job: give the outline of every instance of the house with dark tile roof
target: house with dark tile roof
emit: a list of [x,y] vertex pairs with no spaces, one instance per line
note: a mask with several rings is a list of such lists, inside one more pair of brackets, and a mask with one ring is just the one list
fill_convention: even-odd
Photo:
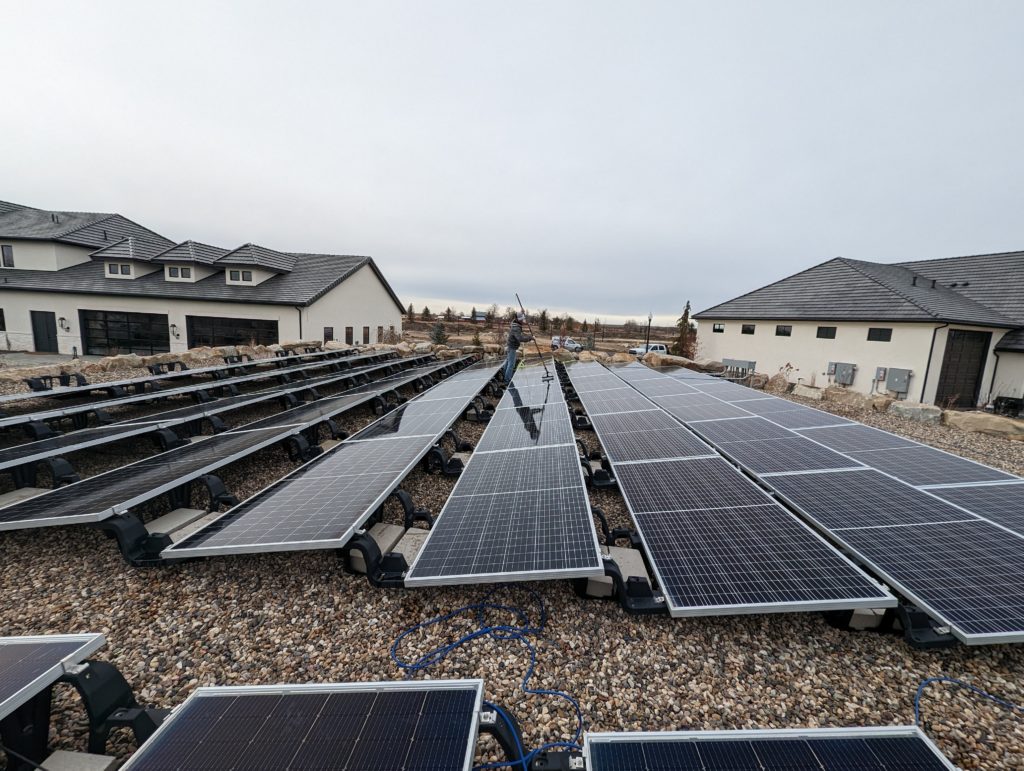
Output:
[[949,407],[969,408],[993,402],[997,397],[1024,398],[1024,251],[885,264],[838,257],[695,314],[699,324],[698,340],[701,356],[755,362],[757,372],[784,373],[793,382],[821,386],[838,383],[866,394],[882,394]]
[[375,342],[401,330],[403,305],[371,257],[290,252],[250,243],[231,249],[188,240],[176,242],[118,214],[52,211],[0,201],[0,349],[104,355],[133,352],[144,354],[182,350],[200,345],[265,344],[302,339],[338,339],[357,344]]

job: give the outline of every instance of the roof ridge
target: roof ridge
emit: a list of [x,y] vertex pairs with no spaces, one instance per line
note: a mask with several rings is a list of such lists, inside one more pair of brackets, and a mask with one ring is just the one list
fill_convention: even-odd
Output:
[[[871,265],[886,265],[883,263],[872,263],[868,261],[853,260],[848,258],[838,258],[846,265],[875,283],[885,288],[923,311],[931,317],[938,319],[939,315],[912,298],[908,295],[877,277],[860,268],[856,263]],[[891,266],[907,271],[915,276],[920,275],[911,270],[898,265]],[[926,277],[920,276],[923,280]]]
[[893,263],[883,263],[902,267],[910,264],[927,262],[931,263],[976,258],[995,257],[1015,255],[1024,255],[1024,250],[1009,251],[975,254],[958,255],[946,257],[922,258]]
[[789,280],[833,262],[841,262],[845,259],[841,257],[834,257],[809,267],[803,270],[747,292],[698,312],[694,316],[701,315],[713,310],[718,307],[727,303],[730,303]]

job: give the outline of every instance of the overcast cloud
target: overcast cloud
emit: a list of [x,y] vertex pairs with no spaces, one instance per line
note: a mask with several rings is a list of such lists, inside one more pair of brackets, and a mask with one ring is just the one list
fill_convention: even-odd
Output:
[[440,2],[148,3],[8,2],[3,7],[4,118],[0,122],[0,198],[42,207],[120,212],[175,239],[193,238],[230,248],[248,240],[283,250],[372,254],[404,300],[505,305],[520,291],[526,304],[588,315],[675,318],[687,299],[700,309],[838,255],[885,261],[1024,249],[1022,134],[1024,123],[1024,4],[1017,2],[521,2]]

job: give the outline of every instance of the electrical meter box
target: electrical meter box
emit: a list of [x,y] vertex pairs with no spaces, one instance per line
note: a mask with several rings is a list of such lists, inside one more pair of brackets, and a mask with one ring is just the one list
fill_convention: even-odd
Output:
[[875,373],[875,381],[880,382],[885,381],[887,377],[887,368],[883,367],[877,367]]
[[827,375],[831,376],[835,376],[836,366],[836,362],[828,362],[827,369]]
[[850,363],[834,362],[834,375],[836,383],[842,385],[852,385],[857,367],[855,364]]
[[747,360],[737,360],[725,358],[721,361],[726,368],[726,369],[732,371],[746,371],[753,372],[756,368],[756,362]]
[[889,367],[886,379],[886,389],[894,392],[903,394],[909,392],[909,381],[912,375],[912,370]]

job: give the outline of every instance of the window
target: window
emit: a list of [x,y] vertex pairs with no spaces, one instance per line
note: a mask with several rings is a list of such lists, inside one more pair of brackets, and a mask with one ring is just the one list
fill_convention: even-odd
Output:
[[868,328],[867,341],[874,341],[887,342],[891,341],[892,335],[892,328]]
[[2,251],[2,265],[6,268],[15,268],[13,254],[13,245],[0,245],[0,251]]
[[792,325],[777,325],[775,335],[780,336],[789,337],[792,333]]
[[835,339],[836,337],[837,327],[831,326],[819,326],[817,329],[817,338],[822,339]]
[[108,273],[113,275],[117,275],[119,271],[118,270],[118,264],[108,264]]
[[0,309],[0,331],[6,331],[6,325],[4,313],[3,309]]
[[324,327],[323,332],[323,342],[329,342],[334,340],[334,331],[333,327]]
[[276,320],[187,316],[186,321],[188,347],[232,345],[268,345],[278,343],[278,324]]
[[752,324],[743,324],[741,327],[741,334],[747,335],[751,335],[755,334],[755,329],[756,325]]
[[377,326],[377,343],[384,343],[384,326]]
[[148,355],[170,352],[168,316],[163,314],[128,313],[97,310],[80,310],[80,322],[85,353],[89,355],[109,355],[133,353],[140,355]]
[[244,282],[252,282],[253,276],[252,271],[246,270],[241,271],[241,280]]
[[364,326],[363,329],[362,340],[363,338],[363,344],[370,344],[370,326]]
[[345,327],[345,343],[349,345],[353,345],[354,336],[353,327]]
[[713,333],[724,333],[725,327],[724,323],[714,323],[712,329]]
[[191,267],[182,267],[180,270],[180,274],[182,278],[191,278]]
[[130,264],[120,264],[120,275],[131,275],[131,268]]
[[240,281],[241,272],[238,270],[230,270],[229,273],[229,280],[234,281]]
[[168,276],[174,278],[179,277],[180,271],[178,267],[168,267]]

